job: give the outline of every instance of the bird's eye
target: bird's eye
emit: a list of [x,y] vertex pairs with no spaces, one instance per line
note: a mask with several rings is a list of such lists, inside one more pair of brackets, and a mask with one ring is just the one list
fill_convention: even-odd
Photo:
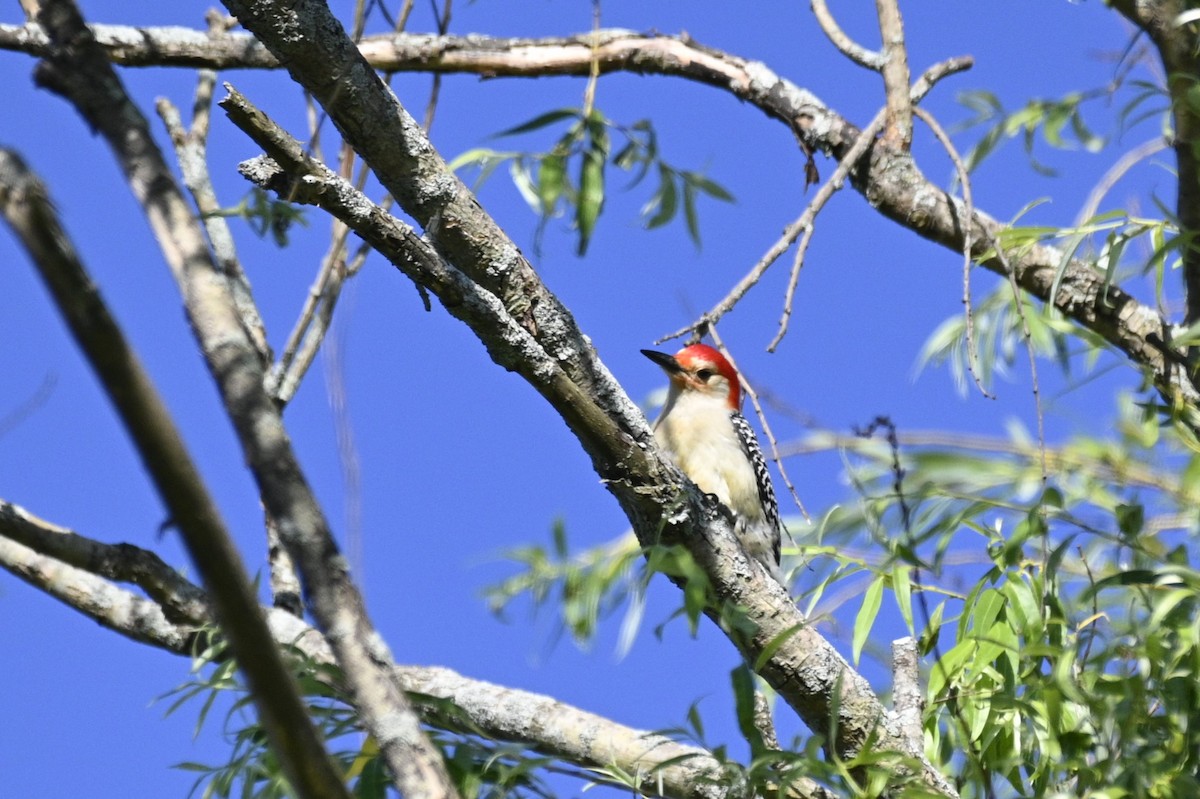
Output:
[[708,369],[700,369],[696,374],[698,378],[702,381],[706,382],[715,374],[712,370]]

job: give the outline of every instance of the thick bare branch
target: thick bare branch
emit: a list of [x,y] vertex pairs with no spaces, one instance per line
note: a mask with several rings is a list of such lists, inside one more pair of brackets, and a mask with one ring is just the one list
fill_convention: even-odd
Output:
[[1200,244],[1194,240],[1200,233],[1200,136],[1200,111],[1193,99],[1196,77],[1200,70],[1200,56],[1195,47],[1194,25],[1189,24],[1179,25],[1178,16],[1192,4],[1174,0],[1112,0],[1111,5],[1145,33],[1155,45],[1167,76],[1167,88],[1171,96],[1171,111],[1174,123],[1172,142],[1176,159],[1177,188],[1176,213],[1183,234],[1189,238],[1180,251],[1186,304],[1185,324],[1190,325],[1200,321]]
[[55,598],[104,626],[133,640],[180,653],[190,651],[191,631],[168,619],[161,604],[111,584],[108,580],[51,556],[41,554],[33,547],[23,544],[8,536],[15,526],[24,526],[11,511],[14,507],[6,503],[7,509],[0,517],[0,567],[37,589]]
[[[472,679],[445,668],[397,666],[391,674],[398,687],[411,695],[425,723],[447,730],[478,734],[501,742],[520,743],[535,751],[596,772],[597,778],[623,787],[629,783],[603,776],[610,771],[633,776],[643,795],[677,799],[723,799],[729,795],[721,780],[723,765],[706,749],[679,743],[658,734],[634,729],[542,695]],[[0,566],[83,614],[127,637],[184,656],[191,656],[195,631],[213,622],[203,602],[177,602],[173,598],[199,595],[203,592],[165,565],[170,577],[154,579],[152,586],[170,586],[146,600],[112,582],[132,582],[144,587],[145,564],[162,564],[154,553],[128,544],[109,545],[78,535],[41,520],[21,508],[0,500]],[[296,648],[319,664],[337,664],[324,636],[301,620],[279,609],[264,610],[274,641],[284,648]],[[818,798],[828,795],[818,786],[804,778],[789,785],[793,796]],[[177,605],[177,614],[161,603]],[[447,712],[445,701],[452,703],[454,712]]]
[[[264,364],[237,311],[233,292],[209,253],[202,232],[153,139],[145,119],[94,42],[71,0],[45,2],[40,20],[56,44],[35,73],[40,83],[67,98],[109,143],[160,244],[182,294],[192,328],[222,396],[265,505],[300,570],[315,619],[327,633],[366,728],[374,735],[398,788],[410,799],[440,799],[457,796],[438,750],[426,739],[410,706],[389,678],[391,655],[367,618],[361,595],[351,581],[321,509],[297,461],[276,406],[264,388]],[[345,796],[345,789],[319,745],[301,756],[277,748],[289,776],[304,795]],[[255,696],[288,690],[289,683],[281,676],[251,683]],[[297,730],[280,724],[276,746],[286,745]],[[182,512],[175,521],[185,523]]]
[[[41,184],[14,154],[0,149],[0,210],[28,251],[72,333],[113,402],[171,516],[172,524],[181,532],[249,684],[253,687],[256,706],[288,777],[301,795],[309,798],[348,796],[300,699],[298,689],[276,646],[271,642],[253,590],[231,538],[163,402],[84,269]],[[66,32],[78,24],[77,11],[49,0],[43,7]],[[6,525],[33,534],[37,527],[15,514],[6,514]],[[158,582],[167,580],[162,567],[148,570]],[[79,545],[63,537],[59,552]],[[21,572],[23,578],[37,583],[34,572]],[[80,553],[79,560],[89,559],[89,553]],[[46,564],[34,563],[29,566],[35,570]],[[104,94],[91,101],[103,102]]]

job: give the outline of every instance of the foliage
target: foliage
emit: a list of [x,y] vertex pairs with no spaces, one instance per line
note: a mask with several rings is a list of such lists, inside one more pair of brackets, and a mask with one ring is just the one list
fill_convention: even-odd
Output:
[[289,233],[292,227],[297,224],[305,226],[307,222],[303,210],[290,203],[276,199],[261,188],[253,187],[237,205],[214,212],[214,216],[239,218],[246,222],[257,237],[264,238],[269,233],[273,242],[280,248],[287,247],[289,243]]
[[[652,173],[657,179],[657,187],[641,211],[646,229],[662,228],[682,211],[688,234],[698,248],[701,240],[697,200],[700,193],[730,203],[735,199],[725,188],[699,172],[678,168],[667,163],[660,154],[658,138],[651,121],[644,118],[626,127],[613,122],[597,109],[564,108],[546,112],[497,134],[497,138],[526,134],[563,123],[569,124],[550,150],[544,152],[504,151],[478,147],[459,155],[450,165],[455,170],[472,165],[478,169],[477,186],[489,177],[497,167],[507,162],[514,184],[540,219],[535,237],[535,251],[539,251],[546,224],[571,208],[578,255],[584,256],[605,202],[607,164],[632,174],[626,189],[636,187]],[[621,149],[612,152],[612,133],[625,139]]]
[[[236,796],[270,799],[294,795],[268,744],[265,730],[256,721],[251,699],[224,644],[211,630],[194,658],[191,679],[165,696],[173,698],[168,714],[199,701],[197,735],[215,706],[226,707],[222,728],[231,748],[227,763],[216,765],[194,762],[179,763],[178,768],[198,774],[191,793],[203,798]],[[449,701],[414,695],[411,700],[434,708],[447,727],[463,730],[455,733],[432,729],[426,730],[443,752],[459,795],[465,799],[544,799],[551,795],[539,774],[549,761],[530,754],[524,747],[490,741]],[[317,664],[298,651],[293,651],[295,669],[309,712],[357,799],[380,799],[397,794],[373,738],[363,732],[356,711],[338,697],[338,670]]]
[[[893,615],[916,634],[926,661],[928,704],[925,725],[927,748],[947,773],[957,773],[963,797],[1038,795],[1189,796],[1196,792],[1200,750],[1200,700],[1195,675],[1200,667],[1200,576],[1191,542],[1200,530],[1200,448],[1151,403],[1123,396],[1111,438],[1081,435],[1044,451],[1034,437],[1015,424],[1006,440],[899,433],[899,491],[893,450],[887,442],[815,432],[805,444],[811,450],[842,448],[858,500],[833,509],[818,526],[817,540],[799,548],[806,563],[801,599],[815,623],[829,624],[835,609],[826,600],[845,585],[858,584],[860,599],[849,634],[854,659],[868,653],[880,618]],[[582,584],[590,584],[587,609],[612,608],[629,594],[633,549],[605,548],[570,557],[560,537],[555,562],[523,553],[524,570],[493,595],[507,603],[525,589],[573,620]],[[762,752],[754,727],[740,725],[754,756],[742,779],[754,782],[755,768],[798,768],[844,790],[864,773],[844,764],[828,763],[821,772],[806,755]],[[734,677],[734,696],[744,723],[747,698],[744,678]],[[573,631],[578,641],[593,633],[599,614]],[[860,785],[863,795],[877,795],[883,784]],[[702,724],[694,711],[691,732],[702,739]],[[554,599],[548,588],[577,586]],[[897,773],[892,761],[875,776]]]
[[[902,489],[898,494],[891,451],[877,441],[855,446],[853,474],[862,498],[838,512],[827,527],[832,532],[857,531],[889,554],[871,566],[876,584],[890,589],[897,612],[917,633],[928,663],[927,746],[951,773],[959,772],[963,796],[1024,795],[1189,796],[1195,793],[1200,722],[1195,701],[1200,585],[1190,542],[1200,528],[1194,509],[1200,486],[1200,455],[1170,422],[1162,425],[1152,406],[1123,399],[1115,437],[1106,440],[1082,436],[1047,452],[1044,480],[1040,445],[1017,428],[1008,442],[971,440],[925,442],[914,435],[903,448]],[[874,615],[859,612],[853,638],[869,635]],[[902,524],[901,498],[910,507],[909,525]],[[844,568],[847,562],[833,551],[822,554]]]
[[[622,655],[631,647],[642,622],[648,585],[654,574],[661,573],[675,580],[682,589],[682,605],[654,630],[660,638],[667,624],[675,618],[685,617],[692,635],[696,634],[702,614],[712,606],[710,586],[707,577],[684,547],[661,545],[645,548],[639,546],[631,532],[610,543],[575,553],[570,552],[564,523],[560,521],[553,526],[553,544],[551,549],[533,545],[506,553],[506,557],[521,567],[514,575],[485,589],[485,596],[494,613],[502,617],[510,605],[521,598],[529,601],[535,614],[549,607],[556,620],[555,636],[568,630],[577,646],[586,647],[592,643],[600,621],[622,607],[626,608],[617,649]],[[732,628],[744,623],[736,608],[717,609],[726,625]]]
[[1087,100],[1099,98],[1104,92],[1074,92],[1056,100],[1034,99],[1016,111],[1008,111],[996,95],[986,89],[959,93],[959,102],[974,112],[975,116],[963,123],[962,128],[979,127],[985,129],[980,139],[968,152],[964,159],[967,170],[973,170],[1005,140],[1021,136],[1024,148],[1033,169],[1044,174],[1053,175],[1056,171],[1033,157],[1038,133],[1041,132],[1043,140],[1053,148],[1061,149],[1076,146],[1091,152],[1099,151],[1106,143],[1104,138],[1093,133],[1085,123],[1082,113],[1082,106]]

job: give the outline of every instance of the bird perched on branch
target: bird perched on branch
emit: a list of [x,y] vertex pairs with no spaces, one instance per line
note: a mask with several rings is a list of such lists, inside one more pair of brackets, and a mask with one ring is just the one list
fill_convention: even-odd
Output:
[[656,440],[675,463],[703,492],[713,495],[732,512],[737,538],[748,555],[761,562],[776,579],[782,577],[779,570],[782,524],[769,471],[753,430],[740,411],[741,391],[738,375],[731,363],[715,348],[701,344],[687,346],[674,355],[643,349],[642,353],[665,371],[670,381],[667,398],[654,427]]

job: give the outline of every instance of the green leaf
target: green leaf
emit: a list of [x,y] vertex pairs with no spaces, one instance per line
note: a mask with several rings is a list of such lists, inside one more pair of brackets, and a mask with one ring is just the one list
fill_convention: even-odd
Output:
[[704,193],[717,199],[725,202],[734,203],[735,199],[733,195],[721,185],[699,173],[684,170],[681,174],[687,182]]
[[698,705],[694,703],[688,707],[687,719],[693,733],[697,741],[703,741],[705,737],[704,728]]
[[852,658],[857,667],[862,649],[872,628],[881,605],[885,575],[877,575],[871,582],[864,593],[863,601],[856,618],[853,634],[852,649]]
[[485,163],[496,162],[515,157],[519,153],[493,150],[489,148],[472,148],[455,157],[448,165],[450,171],[457,171],[465,166],[478,165],[482,168]]
[[734,692],[736,715],[739,729],[750,747],[752,760],[761,757],[767,749],[761,733],[756,723],[755,702],[756,686],[753,672],[743,663],[731,671],[731,681]]
[[506,137],[521,134],[542,128],[564,119],[578,119],[582,115],[578,108],[561,108],[541,114],[525,122],[495,134],[494,138]]
[[584,153],[580,171],[579,188],[576,209],[576,223],[579,235],[577,253],[581,256],[585,254],[598,217],[604,203],[604,178],[605,154],[598,148],[594,146]]
[[647,215],[653,211],[653,215],[646,222],[646,229],[653,229],[663,226],[673,218],[677,210],[677,191],[674,171],[664,164],[659,164],[660,182],[659,189],[642,211],[643,215]]
[[1113,508],[1120,532],[1124,535],[1131,538],[1140,534],[1144,526],[1144,506],[1139,503],[1126,504],[1122,503]]
[[538,195],[534,180],[531,174],[529,164],[524,156],[511,160],[510,167],[510,175],[515,186],[529,207],[541,215],[541,202]]
[[552,539],[555,554],[559,560],[564,560],[568,557],[569,551],[567,540],[565,522],[561,519],[556,519],[552,525]]
[[895,598],[901,615],[911,634],[915,634],[911,597],[911,584],[909,572],[910,568],[907,564],[897,564],[892,570],[892,585]]
[[552,153],[543,157],[539,163],[537,179],[537,192],[542,215],[548,217],[552,216],[558,201],[563,193],[565,180],[566,160],[565,156],[557,153]]
[[683,186],[683,204],[685,220],[689,236],[698,249],[701,245],[700,231],[695,201],[695,188],[691,182],[685,182]]

